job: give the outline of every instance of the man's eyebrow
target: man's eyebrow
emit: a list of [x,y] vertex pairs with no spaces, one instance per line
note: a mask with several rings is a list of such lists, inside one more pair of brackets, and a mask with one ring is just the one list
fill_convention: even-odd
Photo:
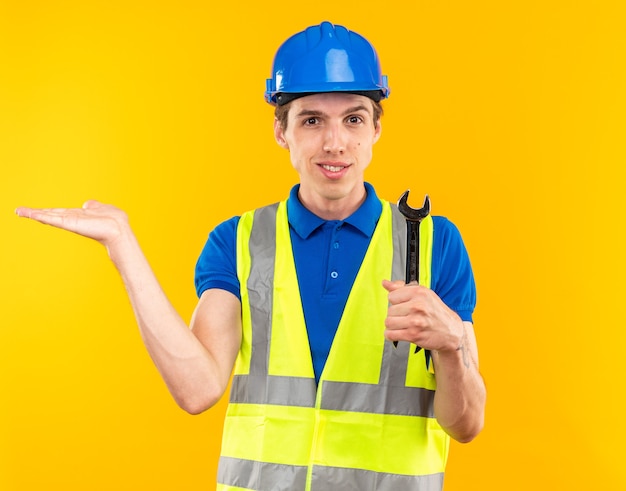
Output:
[[343,113],[345,115],[356,112],[360,111],[364,111],[369,112],[367,107],[365,105],[359,104],[359,105],[349,108]]
[[308,116],[320,116],[325,114],[322,111],[306,109],[302,109],[297,115],[297,117]]
[[[322,111],[310,109],[302,109],[297,115],[297,117],[308,116],[323,116],[326,114]],[[361,111],[369,112],[367,106],[361,104],[348,108],[342,113],[343,116],[353,113]]]

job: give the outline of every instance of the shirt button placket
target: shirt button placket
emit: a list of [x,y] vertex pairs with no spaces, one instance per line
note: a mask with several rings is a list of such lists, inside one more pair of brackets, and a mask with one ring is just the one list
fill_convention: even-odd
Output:
[[339,258],[336,254],[332,254],[333,250],[338,252],[340,247],[340,243],[337,237],[342,227],[342,224],[338,224],[334,229],[333,233],[332,242],[332,246],[330,266],[331,271],[330,274],[331,279],[337,279],[339,276],[338,268],[335,266],[339,264]]

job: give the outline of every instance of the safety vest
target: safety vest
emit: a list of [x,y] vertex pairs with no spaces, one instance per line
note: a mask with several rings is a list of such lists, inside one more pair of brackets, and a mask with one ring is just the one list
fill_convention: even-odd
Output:
[[[382,335],[388,306],[387,292],[380,283],[383,278],[404,279],[406,258],[406,221],[394,205],[382,200],[383,210],[348,299],[318,385],[315,381],[312,361],[294,261],[285,201],[244,214],[240,219],[237,234],[237,266],[241,287],[243,337],[232,380],[230,400],[225,419],[222,448],[218,472],[218,490],[299,491],[355,490],[362,491],[441,491],[450,439],[435,419],[433,405],[436,385],[433,370],[428,370],[423,349],[414,355],[415,346],[402,341],[397,348]],[[429,217],[420,225],[420,283],[429,287],[433,226]]]

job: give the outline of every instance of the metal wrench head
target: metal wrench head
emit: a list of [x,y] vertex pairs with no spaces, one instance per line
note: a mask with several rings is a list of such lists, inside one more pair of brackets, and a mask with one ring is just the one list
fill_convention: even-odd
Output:
[[409,193],[408,189],[400,198],[397,205],[399,210],[408,221],[419,222],[430,214],[430,200],[428,195],[425,196],[424,204],[422,208],[416,209],[409,206],[407,202]]

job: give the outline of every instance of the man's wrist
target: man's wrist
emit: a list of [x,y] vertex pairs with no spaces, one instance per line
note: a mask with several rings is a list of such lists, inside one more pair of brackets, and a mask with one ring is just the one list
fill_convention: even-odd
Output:
[[439,358],[452,360],[453,361],[462,361],[463,365],[469,368],[469,359],[468,344],[469,342],[466,328],[462,320],[459,318],[460,331],[461,329],[460,335],[450,344],[450,348],[445,349],[441,349],[437,351]]

